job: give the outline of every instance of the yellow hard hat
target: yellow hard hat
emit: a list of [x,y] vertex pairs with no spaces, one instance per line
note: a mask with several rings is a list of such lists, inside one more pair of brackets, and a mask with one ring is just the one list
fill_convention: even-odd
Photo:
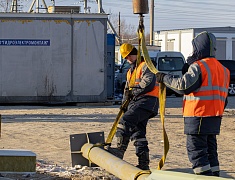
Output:
[[133,45],[126,43],[125,43],[121,45],[120,50],[121,56],[124,58],[126,58],[127,55],[128,57],[128,55],[135,47]]

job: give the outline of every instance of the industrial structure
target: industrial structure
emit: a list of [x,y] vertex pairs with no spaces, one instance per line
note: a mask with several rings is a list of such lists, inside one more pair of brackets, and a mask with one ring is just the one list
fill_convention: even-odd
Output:
[[[0,14],[0,49],[1,53],[0,57],[0,74],[2,78],[0,80],[0,103],[19,103],[26,102],[39,103],[43,102],[49,103],[94,102],[104,102],[108,99],[112,99],[114,94],[114,75],[115,35],[107,35],[107,29],[108,19],[101,6],[99,8],[100,12],[96,14],[82,14],[78,13],[60,14],[54,13],[57,7],[53,5],[51,13],[39,14],[39,6],[35,14],[29,13],[22,13]],[[180,180],[185,179],[189,180],[192,179],[204,180],[209,178],[207,177],[175,172],[160,171],[164,164],[169,148],[169,143],[164,124],[165,102],[166,98],[165,93],[165,87],[162,83],[159,95],[160,103],[160,117],[163,127],[164,154],[160,160],[158,170],[142,170],[116,157],[105,150],[103,146],[110,145],[119,120],[124,112],[124,108],[120,108],[120,112],[110,133],[109,141],[104,142],[104,132],[95,135],[83,134],[80,136],[75,134],[70,137],[71,144],[71,155],[73,159],[73,165],[80,163],[77,158],[83,159],[81,163],[95,164],[100,166],[121,179],[150,180],[176,179]],[[192,29],[174,32],[164,31],[155,34],[156,49],[161,45],[163,51],[181,51],[186,57],[191,50],[186,42],[191,42],[192,38],[202,31],[207,29]],[[144,40],[143,21],[143,14],[148,14],[148,3],[141,4],[142,1],[135,0],[134,13],[140,15],[140,25],[138,31],[140,39],[143,55],[150,65],[150,69],[155,73],[159,70],[151,63]],[[218,41],[218,50],[221,54],[221,58],[230,59],[235,57],[232,52],[233,48],[225,49],[225,53],[223,53],[224,43],[228,48],[233,42],[233,33],[230,34],[230,29],[210,29],[210,32],[215,33]],[[32,6],[40,1],[33,0]],[[36,157],[32,153],[31,155],[33,162]],[[222,179],[224,178],[210,177],[210,179]],[[94,145],[91,139],[95,139],[94,140]],[[81,136],[87,139],[82,139]]]
[[0,86],[0,103],[58,103],[81,102],[103,102],[113,98],[114,86],[114,44],[115,40],[113,35],[107,36],[107,14],[75,14],[17,13],[2,13],[0,16],[0,48],[1,54],[0,63],[1,75]]

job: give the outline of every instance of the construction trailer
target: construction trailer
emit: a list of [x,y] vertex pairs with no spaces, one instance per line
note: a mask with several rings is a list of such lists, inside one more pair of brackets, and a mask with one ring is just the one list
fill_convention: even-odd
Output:
[[33,14],[25,13],[0,13],[0,103],[56,103],[91,102],[105,102],[114,97],[114,69],[115,39],[113,35],[107,35],[107,14],[53,14],[48,13],[43,14],[37,13]]
[[216,52],[216,58],[220,60],[235,60],[235,28],[233,27],[213,27],[209,28],[195,28],[176,30],[165,30],[159,31],[154,33],[154,44],[160,46],[161,46],[161,51],[180,51],[184,56],[186,58],[190,55],[191,55],[193,51],[191,42],[193,38],[197,36],[200,32],[206,31],[210,32],[214,34],[216,38],[216,45],[217,43]]

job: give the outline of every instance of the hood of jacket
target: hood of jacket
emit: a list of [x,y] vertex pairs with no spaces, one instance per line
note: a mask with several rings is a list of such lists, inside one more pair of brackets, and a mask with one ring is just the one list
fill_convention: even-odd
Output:
[[216,45],[216,39],[214,35],[213,34],[206,31],[204,31],[196,36],[192,41],[193,49],[193,56],[198,60],[208,57],[215,57]]

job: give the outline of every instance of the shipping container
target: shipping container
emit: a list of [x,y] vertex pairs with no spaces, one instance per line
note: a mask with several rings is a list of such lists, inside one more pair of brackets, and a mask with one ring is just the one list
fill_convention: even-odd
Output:
[[59,103],[82,102],[104,102],[108,99],[112,99],[114,90],[113,84],[109,84],[114,77],[114,62],[111,56],[108,60],[107,53],[107,14],[42,14],[36,13],[32,14],[28,13],[0,13],[0,103]]

